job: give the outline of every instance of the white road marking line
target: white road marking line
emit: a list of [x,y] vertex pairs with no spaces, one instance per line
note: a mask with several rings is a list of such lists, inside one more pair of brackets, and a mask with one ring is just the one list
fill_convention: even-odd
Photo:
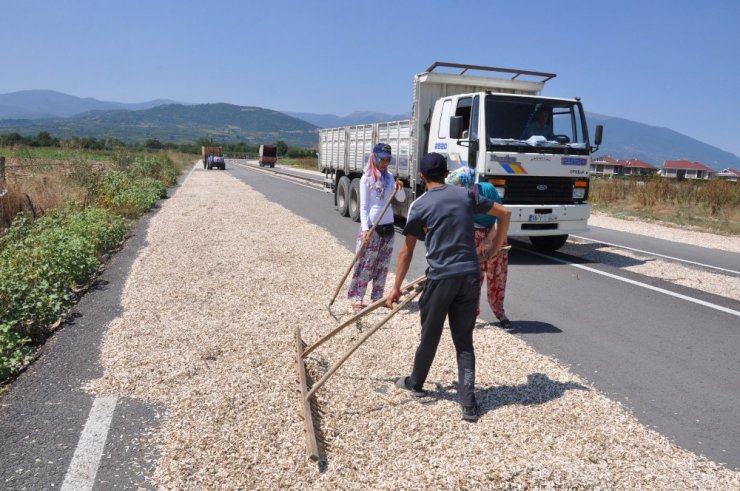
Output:
[[324,189],[317,184],[314,185],[306,184],[303,182],[309,179],[296,176],[292,176],[288,174],[282,174],[269,171],[253,167],[247,164],[238,163],[234,163],[234,165],[238,165],[244,167],[245,169],[272,176],[273,177],[279,179],[314,190],[324,193]]
[[568,261],[544,254],[527,249],[519,249],[527,252],[566,265],[571,266],[620,281],[651,290],[681,299],[733,315],[740,317],[740,311],[738,311],[715,304],[677,293],[647,284],[602,271],[579,264],[576,264]]
[[86,423],[62,485],[62,491],[71,491],[92,490],[106,441],[112,418],[119,396],[109,395],[95,398]]
[[589,241],[624,249],[664,258],[672,260],[696,265],[707,268],[714,269],[738,275],[740,275],[740,271],[736,271],[706,264],[683,259],[657,253],[652,252],[629,247],[627,246],[611,243],[600,240],[591,239],[586,237],[571,235],[571,237]]

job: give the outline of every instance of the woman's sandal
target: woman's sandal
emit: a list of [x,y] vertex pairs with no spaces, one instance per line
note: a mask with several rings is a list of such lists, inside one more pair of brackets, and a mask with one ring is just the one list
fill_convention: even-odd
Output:
[[352,308],[354,313],[357,313],[363,310],[366,306],[360,302],[356,302],[352,303]]

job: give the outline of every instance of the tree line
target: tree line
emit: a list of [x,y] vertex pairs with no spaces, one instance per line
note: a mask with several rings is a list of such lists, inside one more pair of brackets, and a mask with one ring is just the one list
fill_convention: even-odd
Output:
[[[122,149],[141,150],[170,150],[199,155],[203,146],[221,146],[225,155],[252,156],[258,156],[260,144],[242,142],[222,143],[210,138],[200,138],[191,143],[176,143],[168,142],[164,143],[154,137],[137,143],[126,143],[119,139],[110,137],[103,138],[85,137],[57,138],[44,131],[34,136],[24,136],[18,133],[0,134],[0,146],[10,147],[17,146],[40,147],[50,147],[91,150],[118,150]],[[294,158],[309,157],[315,157],[317,153],[311,148],[289,147],[286,142],[280,140],[276,142],[263,142],[277,145],[278,156]]]

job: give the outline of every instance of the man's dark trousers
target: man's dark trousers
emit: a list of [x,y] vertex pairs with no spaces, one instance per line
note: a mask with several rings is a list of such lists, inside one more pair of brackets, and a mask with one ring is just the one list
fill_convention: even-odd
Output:
[[475,358],[473,342],[473,332],[480,292],[480,282],[479,273],[436,280],[427,280],[419,304],[422,329],[420,343],[415,355],[413,371],[407,383],[416,390],[421,390],[431,368],[442,333],[445,318],[449,316],[450,329],[457,356],[459,402],[464,406],[472,406],[476,404],[474,391],[475,377]]

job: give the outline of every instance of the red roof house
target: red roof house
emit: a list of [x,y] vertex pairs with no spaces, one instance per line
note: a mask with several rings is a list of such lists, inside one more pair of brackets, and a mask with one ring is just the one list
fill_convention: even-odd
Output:
[[736,182],[740,181],[740,171],[733,168],[726,168],[716,174],[716,177],[724,179],[729,181]]
[[648,175],[657,172],[659,168],[638,159],[632,159],[626,160],[616,159],[607,155],[594,158],[591,162],[590,171],[593,174],[610,177],[617,175]]
[[638,159],[630,159],[625,162],[623,168],[625,175],[647,175],[656,173],[659,169],[653,165]]
[[611,156],[606,155],[604,156],[600,156],[592,159],[590,166],[590,173],[602,176],[606,176],[623,175],[623,169],[624,161],[612,158]]
[[699,179],[706,180],[711,178],[717,172],[712,169],[698,162],[691,162],[687,160],[665,160],[659,172],[659,174],[665,177],[684,179]]

